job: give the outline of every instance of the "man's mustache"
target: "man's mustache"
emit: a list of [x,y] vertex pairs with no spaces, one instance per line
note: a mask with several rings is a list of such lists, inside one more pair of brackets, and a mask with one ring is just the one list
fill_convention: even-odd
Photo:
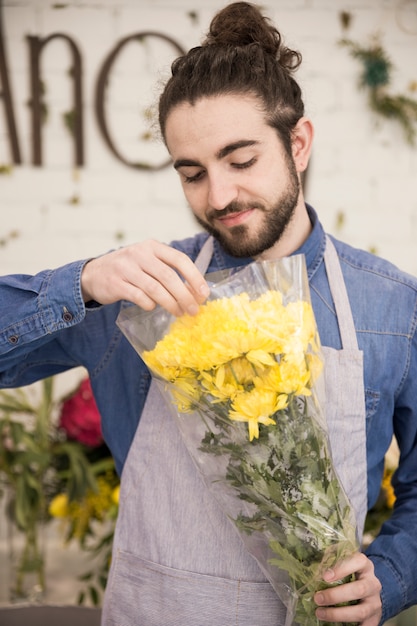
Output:
[[218,210],[213,210],[207,213],[207,217],[209,220],[216,219],[220,219],[228,215],[243,212],[252,209],[256,208],[264,211],[264,206],[257,202],[246,203],[242,203],[237,201],[231,201],[224,209]]

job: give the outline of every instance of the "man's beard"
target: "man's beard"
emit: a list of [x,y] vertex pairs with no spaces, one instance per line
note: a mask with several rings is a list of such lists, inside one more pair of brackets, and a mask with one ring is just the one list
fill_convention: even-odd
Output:
[[[208,223],[195,215],[197,221],[208,233],[216,238],[226,252],[232,256],[242,258],[256,257],[273,246],[282,236],[290,223],[295,211],[300,191],[300,183],[292,159],[288,159],[288,173],[289,179],[287,188],[273,206],[268,208],[257,202],[244,204],[234,200],[222,210],[215,210],[207,215]],[[233,213],[237,213],[251,209],[256,209],[263,213],[264,218],[261,230],[255,234],[251,233],[249,228],[245,223],[231,227],[226,235],[220,231],[212,224],[212,220],[220,218]]]

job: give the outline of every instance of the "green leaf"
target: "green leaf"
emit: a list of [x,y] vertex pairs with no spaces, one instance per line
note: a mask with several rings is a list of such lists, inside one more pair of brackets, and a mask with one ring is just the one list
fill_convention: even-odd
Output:
[[98,606],[100,601],[99,593],[98,592],[96,588],[92,586],[89,587],[89,592],[91,600],[94,606]]
[[17,388],[12,391],[0,390],[0,410],[1,410],[7,413],[18,413],[34,415],[36,414],[36,408],[31,404],[25,391],[21,388]]

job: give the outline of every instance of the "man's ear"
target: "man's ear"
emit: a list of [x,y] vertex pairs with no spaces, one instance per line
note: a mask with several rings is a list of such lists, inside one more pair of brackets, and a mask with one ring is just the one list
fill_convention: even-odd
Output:
[[307,169],[308,164],[311,153],[313,140],[314,130],[311,122],[307,117],[302,117],[297,123],[292,133],[292,153],[297,172],[301,173]]

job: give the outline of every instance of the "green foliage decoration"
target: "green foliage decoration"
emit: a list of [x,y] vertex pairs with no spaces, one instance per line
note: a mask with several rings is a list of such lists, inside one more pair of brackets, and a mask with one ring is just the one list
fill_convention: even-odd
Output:
[[42,548],[40,534],[42,526],[50,520],[49,504],[58,492],[65,491],[70,501],[82,499],[87,490],[97,491],[96,468],[87,456],[85,447],[77,441],[70,440],[53,424],[58,404],[53,395],[53,377],[42,380],[40,399],[33,400],[27,388],[0,390],[0,496],[7,496],[6,514],[10,522],[24,537],[22,550],[18,554],[16,566],[11,578],[11,597],[15,599],[30,598],[27,581],[28,577],[35,578],[40,598],[46,590],[44,552]]
[[363,46],[347,38],[340,40],[341,45],[348,48],[350,55],[362,64],[362,69],[359,80],[360,87],[368,90],[368,100],[371,109],[380,116],[397,121],[402,127],[407,141],[410,145],[414,145],[416,136],[417,108],[417,100],[403,94],[393,94],[389,92],[394,66],[378,38],[374,38],[369,46]]

